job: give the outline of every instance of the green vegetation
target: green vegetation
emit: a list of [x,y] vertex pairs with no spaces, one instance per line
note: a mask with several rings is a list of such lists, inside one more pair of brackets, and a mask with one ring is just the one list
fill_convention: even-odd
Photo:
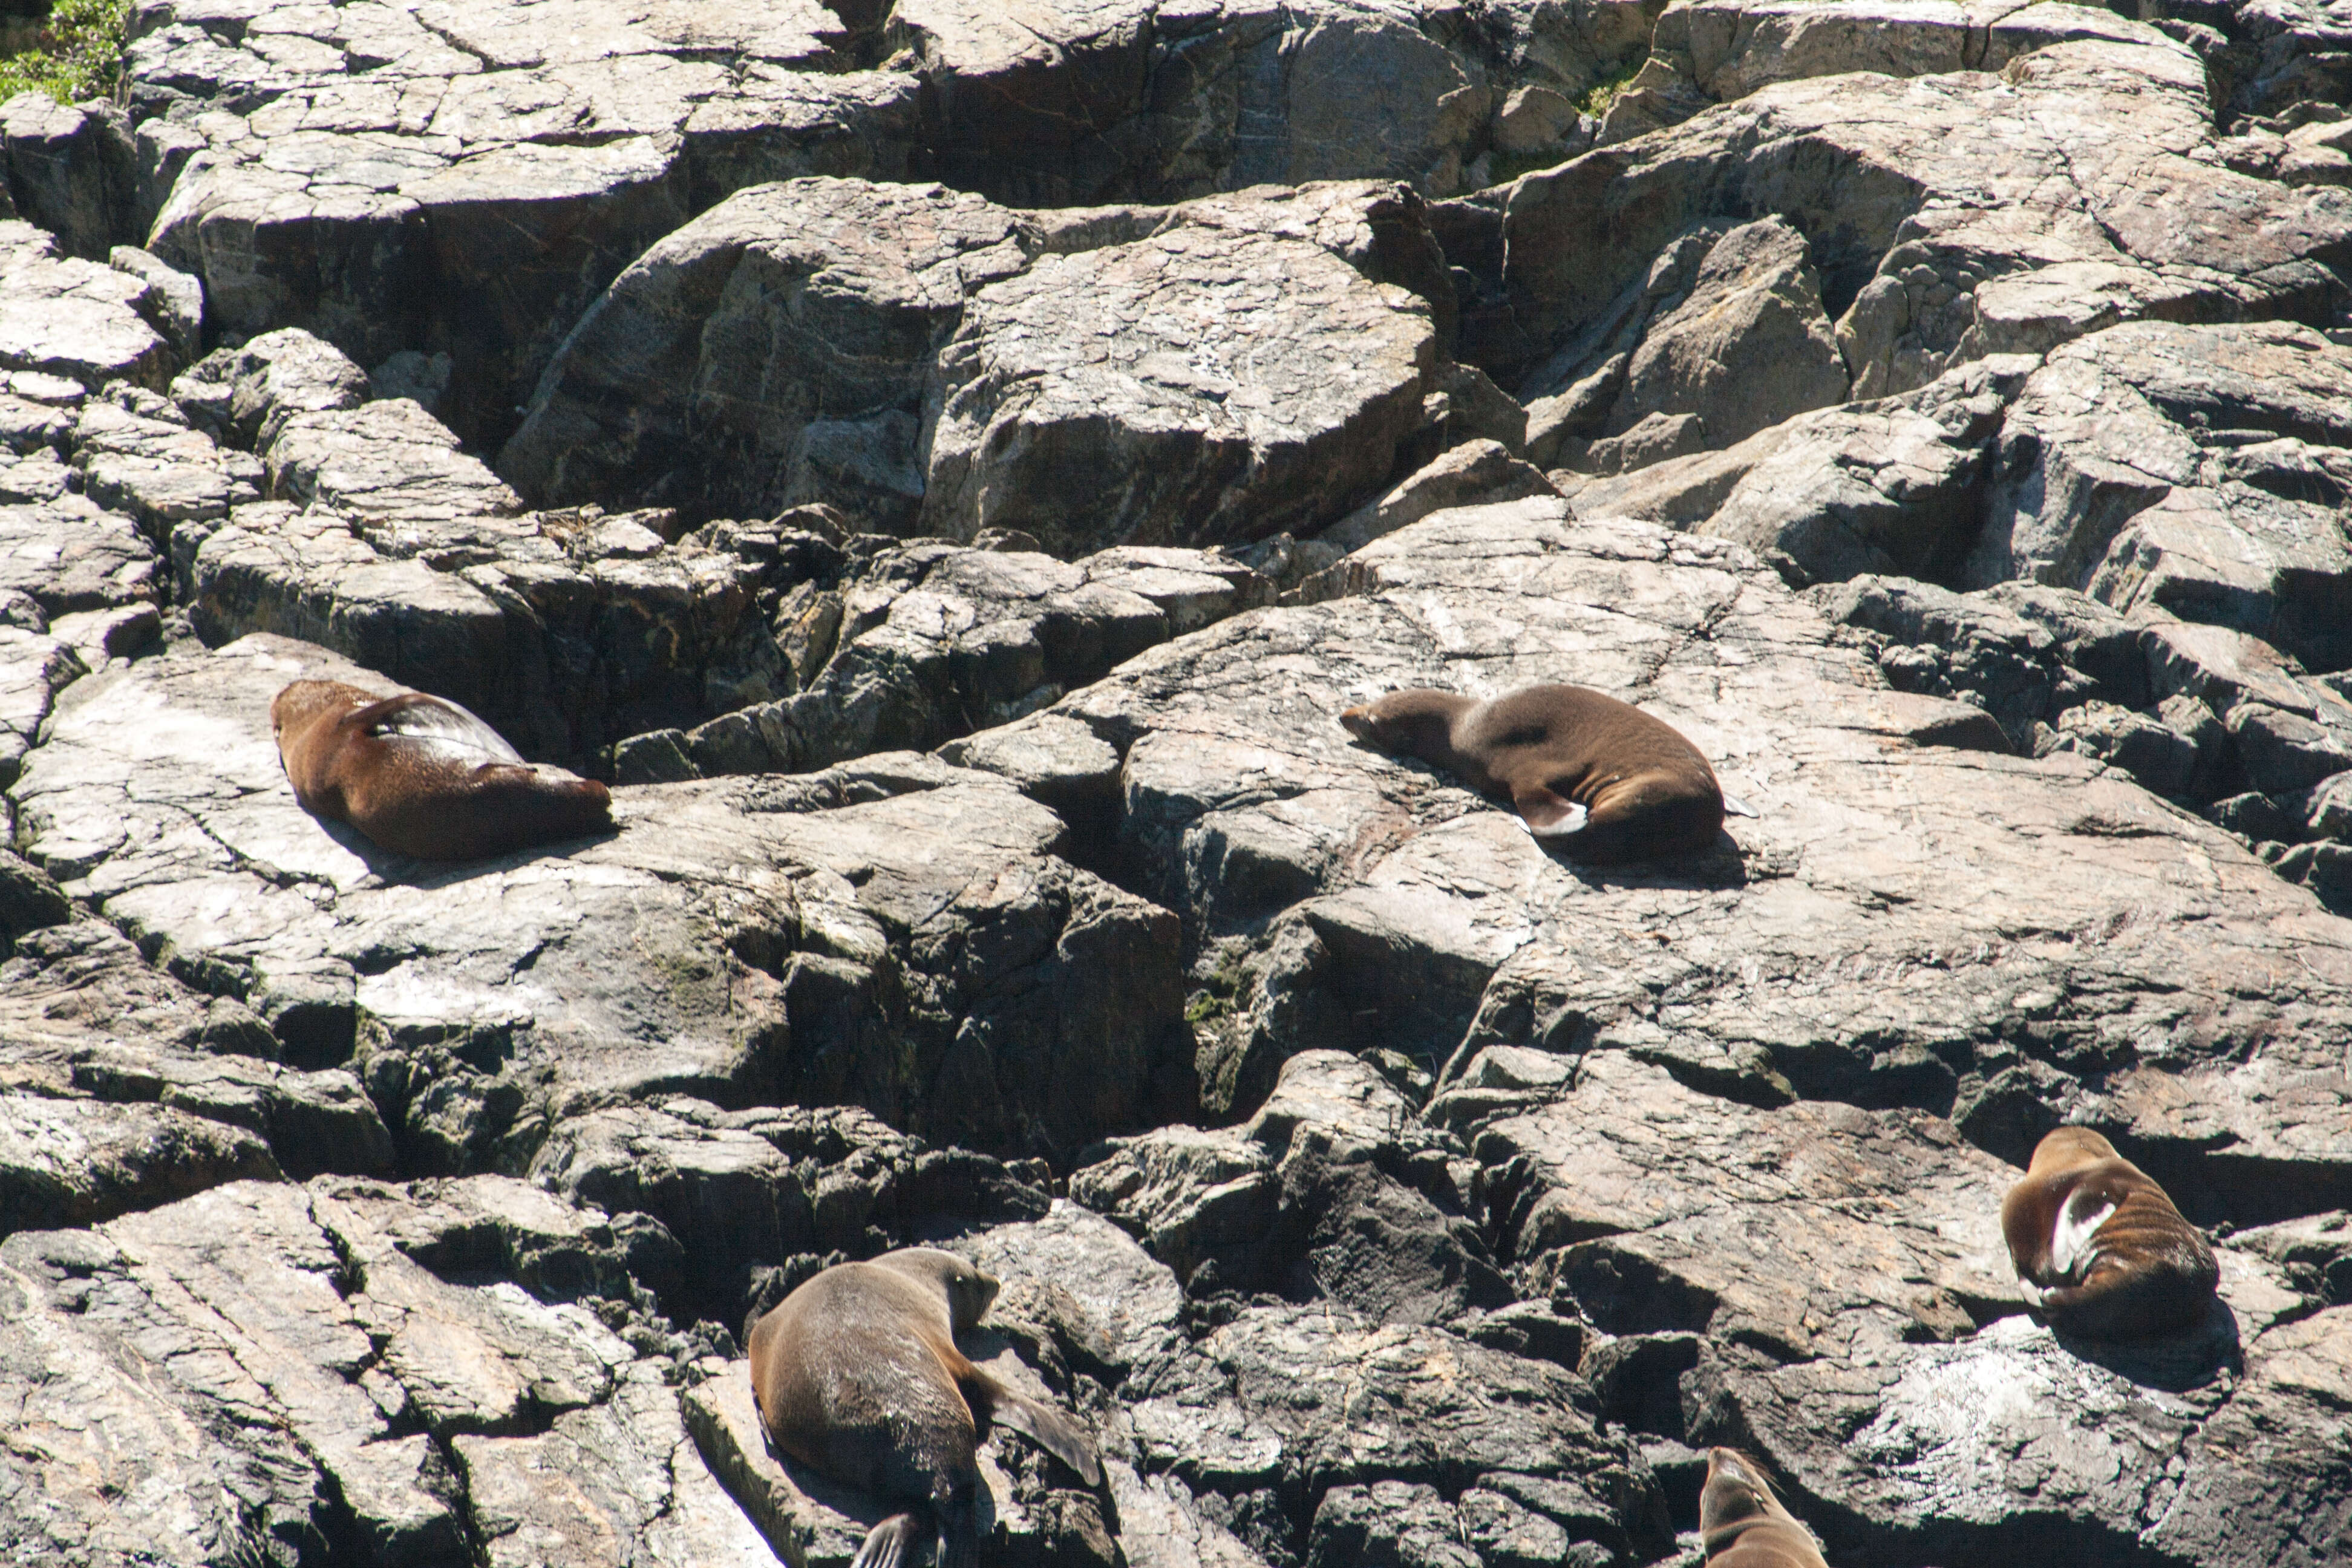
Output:
[[1192,994],[1184,1011],[1187,1021],[1198,1026],[1213,1026],[1237,1012],[1239,995],[1248,977],[1240,963],[1242,950],[1237,944],[1221,954],[1214,971],[1206,976],[1202,988]]
[[0,102],[29,89],[46,92],[62,103],[111,96],[120,81],[129,0],[57,0],[49,16],[37,35],[36,46],[0,61]]
[[1631,58],[1592,84],[1576,105],[1579,113],[1598,118],[1604,114],[1615,98],[1633,79],[1646,61],[1646,55]]

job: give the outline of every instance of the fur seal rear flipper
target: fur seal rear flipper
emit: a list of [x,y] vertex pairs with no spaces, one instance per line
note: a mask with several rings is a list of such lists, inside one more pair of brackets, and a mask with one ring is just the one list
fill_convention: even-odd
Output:
[[1780,1502],[1755,1460],[1736,1449],[1717,1447],[1709,1450],[1707,1472],[1701,1497],[1701,1531],[1707,1568],[1827,1568],[1811,1531]]
[[1601,693],[1570,686],[1539,684],[1484,702],[1459,694],[1423,688],[1399,691],[1342,712],[1340,721],[1352,734],[1382,751],[1416,757],[1453,772],[1483,795],[1510,800],[1532,834],[1559,841],[1575,858],[1596,863],[1697,854],[1713,845],[1727,806],[1710,765],[1686,739],[1663,721]]
[[897,1568],[909,1550],[938,1533],[940,1568],[975,1568],[979,1553],[976,1446],[992,1421],[1030,1436],[1095,1486],[1102,1473],[1093,1443],[1068,1415],[1006,1386],[960,1353],[953,1335],[975,1326],[997,1293],[998,1282],[953,1253],[918,1247],[887,1253],[869,1263],[837,1264],[802,1285],[751,1326],[748,1346],[754,1396],[769,1440],[775,1447],[843,1482],[890,1499],[922,1499],[931,1516],[928,1531],[913,1511],[893,1514],[873,1528],[851,1568]]
[[2158,1184],[2116,1152],[2108,1140],[2086,1128],[2061,1126],[2038,1143],[2026,1176],[2011,1188],[2002,1205],[2002,1231],[2027,1300],[2057,1330],[2101,1340],[2153,1338],[2184,1331],[2203,1321],[2218,1283],[2218,1262],[2203,1234],[2185,1219]]
[[315,816],[347,823],[382,847],[427,860],[471,859],[611,828],[610,795],[604,784],[526,763],[498,732],[463,707],[430,694],[410,691],[385,698],[338,682],[303,680],[286,686],[271,703],[273,730],[298,802]]

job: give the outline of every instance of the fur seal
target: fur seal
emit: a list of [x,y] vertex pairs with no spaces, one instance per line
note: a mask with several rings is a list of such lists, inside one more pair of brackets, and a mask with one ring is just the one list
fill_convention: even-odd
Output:
[[1738,802],[1727,803],[1707,762],[1685,738],[1663,721],[1599,692],[1567,685],[1536,685],[1483,702],[1459,694],[1429,689],[1402,689],[1339,714],[1349,733],[1382,751],[1413,756],[1454,772],[1481,794],[1510,800],[1536,837],[1559,840],[1579,859],[1600,863],[1696,854],[1712,845],[1727,808],[1750,816]]
[[476,858],[612,828],[609,792],[603,784],[527,763],[496,731],[457,703],[415,690],[386,698],[339,682],[300,679],[282,689],[271,704],[273,730],[298,802],[316,817],[346,823],[385,849],[424,859],[454,860]]
[[2119,1340],[2158,1337],[2190,1329],[2202,1320],[2218,1283],[2218,1261],[2204,1235],[2184,1218],[2158,1184],[2118,1154],[2107,1140],[2084,1127],[2060,1127],[2040,1141],[2026,1174],[2006,1195],[2002,1207],[2003,1234],[2026,1299],[2056,1329],[2095,1339]]
[[[1102,1475],[1092,1442],[1070,1417],[1002,1384],[959,1352],[953,1335],[974,1326],[996,1296],[1000,1283],[961,1257],[940,1249],[914,1247],[827,1268],[796,1289],[752,1326],[748,1345],[754,1398],[772,1445],[836,1479],[890,1499],[926,1499],[940,1542],[938,1568],[973,1568],[978,1560],[976,1447],[991,1420],[1022,1432],[1097,1486]],[[926,1539],[914,1512],[901,1512],[874,1526],[851,1568],[896,1568],[909,1548]]]
[[1709,1450],[1707,1472],[1701,1497],[1701,1531],[1707,1568],[1826,1568],[1825,1561],[1809,1530],[1779,1500],[1757,1462],[1737,1449],[1716,1447]]

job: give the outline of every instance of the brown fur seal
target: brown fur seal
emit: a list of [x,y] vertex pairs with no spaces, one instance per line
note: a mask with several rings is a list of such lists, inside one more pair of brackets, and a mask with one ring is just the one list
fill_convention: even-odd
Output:
[[2026,1175],[2007,1194],[2002,1208],[2003,1233],[2027,1300],[2056,1329],[2095,1339],[2119,1340],[2156,1337],[2190,1329],[2203,1319],[2218,1283],[2218,1261],[2203,1234],[2184,1218],[2159,1184],[2117,1153],[2106,1139],[2086,1128],[2063,1126],[2040,1141]]
[[[1684,736],[1662,721],[1603,694],[1573,686],[1538,684],[1486,702],[1430,688],[1398,691],[1341,713],[1339,721],[1356,737],[1384,752],[1413,756],[1454,772],[1483,795],[1509,798],[1534,834],[1546,839],[1567,838],[1566,848],[1580,860],[1607,862],[1696,854],[1713,845],[1727,805],[1708,763]],[[1748,815],[1736,801],[1728,808]]]
[[271,717],[283,763],[299,805],[317,817],[347,823],[383,848],[427,860],[470,859],[612,828],[609,791],[600,783],[527,763],[493,729],[457,703],[414,690],[385,699],[337,681],[302,680],[288,685],[272,701]]
[[1717,1447],[1709,1451],[1707,1473],[1701,1498],[1701,1531],[1707,1568],[1827,1568],[1811,1532],[1779,1500],[1756,1461],[1737,1450]]
[[[953,1253],[917,1247],[824,1269],[758,1320],[748,1339],[754,1396],[772,1445],[838,1480],[889,1499],[927,1499],[941,1544],[938,1568],[973,1568],[978,1557],[976,1447],[992,1419],[1027,1435],[1096,1486],[1101,1472],[1092,1443],[1069,1416],[1004,1386],[958,1352],[953,1335],[974,1326],[995,1297],[999,1282]],[[907,1511],[875,1525],[851,1568],[894,1568],[919,1536],[916,1514]]]

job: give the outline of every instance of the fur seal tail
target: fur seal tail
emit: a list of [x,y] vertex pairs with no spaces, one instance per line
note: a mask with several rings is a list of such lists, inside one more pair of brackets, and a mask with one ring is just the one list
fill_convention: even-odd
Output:
[[1101,1485],[1100,1464],[1092,1440],[1070,1417],[1000,1384],[975,1367],[963,1390],[974,1414],[1024,1434],[1081,1476],[1090,1488]]

